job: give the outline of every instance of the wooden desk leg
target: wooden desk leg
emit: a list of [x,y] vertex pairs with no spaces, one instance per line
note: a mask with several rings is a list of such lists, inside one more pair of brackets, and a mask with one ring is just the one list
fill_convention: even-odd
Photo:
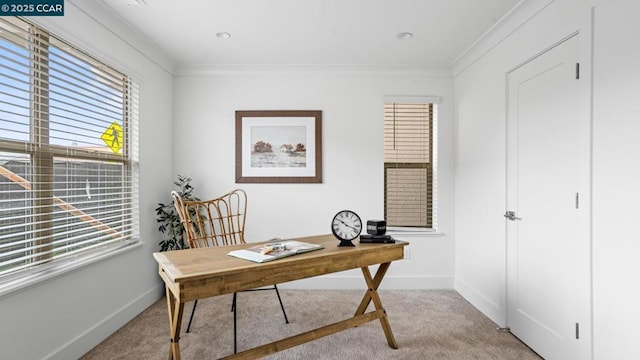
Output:
[[363,314],[366,309],[370,301],[372,300],[377,311],[380,310],[384,313],[380,319],[381,325],[386,337],[389,346],[394,349],[398,349],[398,346],[391,329],[388,319],[377,290],[388,268],[390,263],[381,264],[374,279],[372,277],[368,267],[361,267],[366,282],[369,289],[363,298],[361,304],[356,313],[356,315],[360,315],[361,307]]
[[180,360],[180,352],[179,343],[180,331],[184,307],[184,303],[178,301],[167,286],[166,291],[169,318],[170,332],[171,337],[170,342],[170,346],[168,360]]
[[[391,263],[382,263],[379,267],[373,280],[373,289],[377,290]],[[368,306],[371,301],[371,295],[369,291],[368,291],[363,298],[355,314],[355,315],[359,315],[364,314]],[[367,267],[363,267],[363,272],[366,270],[370,278],[370,273]],[[370,289],[372,287],[368,284],[367,284]],[[365,277],[366,280],[366,274]]]

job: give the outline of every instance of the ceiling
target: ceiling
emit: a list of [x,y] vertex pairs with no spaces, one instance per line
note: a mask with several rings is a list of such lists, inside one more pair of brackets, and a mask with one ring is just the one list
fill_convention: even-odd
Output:
[[[447,69],[470,46],[522,0],[205,0],[98,0],[126,22],[169,54],[175,63],[182,66],[195,65],[304,65],[415,66]],[[397,39],[397,33],[410,32],[414,36],[409,39]],[[222,31],[231,35],[227,39],[216,37]]]

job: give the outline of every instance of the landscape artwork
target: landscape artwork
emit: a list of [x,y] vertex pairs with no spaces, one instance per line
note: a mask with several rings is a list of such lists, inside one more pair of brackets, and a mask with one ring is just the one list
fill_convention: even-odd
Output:
[[317,110],[276,110],[258,111],[249,110],[245,111],[236,111],[236,183],[322,183],[322,112]]
[[306,126],[263,126],[255,125],[251,127],[251,168],[293,168],[306,167],[307,163],[306,149],[307,135],[307,131]]

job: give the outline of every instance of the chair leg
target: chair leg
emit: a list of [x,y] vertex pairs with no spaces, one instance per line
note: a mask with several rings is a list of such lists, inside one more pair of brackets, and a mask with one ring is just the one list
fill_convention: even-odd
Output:
[[234,354],[238,353],[237,352],[237,318],[236,303],[237,293],[234,293],[233,298],[232,306],[233,318],[234,338]]
[[232,312],[235,311],[236,303],[237,292],[233,294],[232,305],[231,310]]
[[287,324],[289,323],[287,315],[282,302],[277,286],[277,285],[274,284],[274,288],[276,292],[281,308],[282,309],[285,320],[285,321]]
[[[231,310],[233,313],[233,317],[234,339],[234,354],[238,353],[237,352],[237,313],[236,309],[237,303],[237,293],[234,293],[233,297]],[[285,321],[288,325],[289,321],[288,318],[277,287],[278,286],[274,285],[274,289],[278,298],[283,314],[285,318]],[[195,310],[195,305],[194,308]]]
[[197,304],[198,300],[196,299],[193,306],[191,315],[190,316],[189,322],[186,331],[186,333],[188,333],[190,332],[190,328],[193,318]]

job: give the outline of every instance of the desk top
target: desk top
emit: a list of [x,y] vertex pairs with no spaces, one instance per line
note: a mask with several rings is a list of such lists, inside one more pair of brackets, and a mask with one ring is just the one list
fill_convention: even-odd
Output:
[[160,266],[160,274],[167,285],[178,295],[190,287],[204,287],[206,282],[209,289],[218,287],[209,296],[284,282],[398,260],[404,257],[403,247],[409,244],[401,240],[391,244],[361,244],[354,239],[354,247],[338,247],[338,240],[331,234],[298,238],[294,240],[324,245],[323,249],[295,255],[265,263],[256,263],[226,255],[229,251],[254,246],[261,243],[251,243],[240,245],[180,250],[154,253],[154,257]]

